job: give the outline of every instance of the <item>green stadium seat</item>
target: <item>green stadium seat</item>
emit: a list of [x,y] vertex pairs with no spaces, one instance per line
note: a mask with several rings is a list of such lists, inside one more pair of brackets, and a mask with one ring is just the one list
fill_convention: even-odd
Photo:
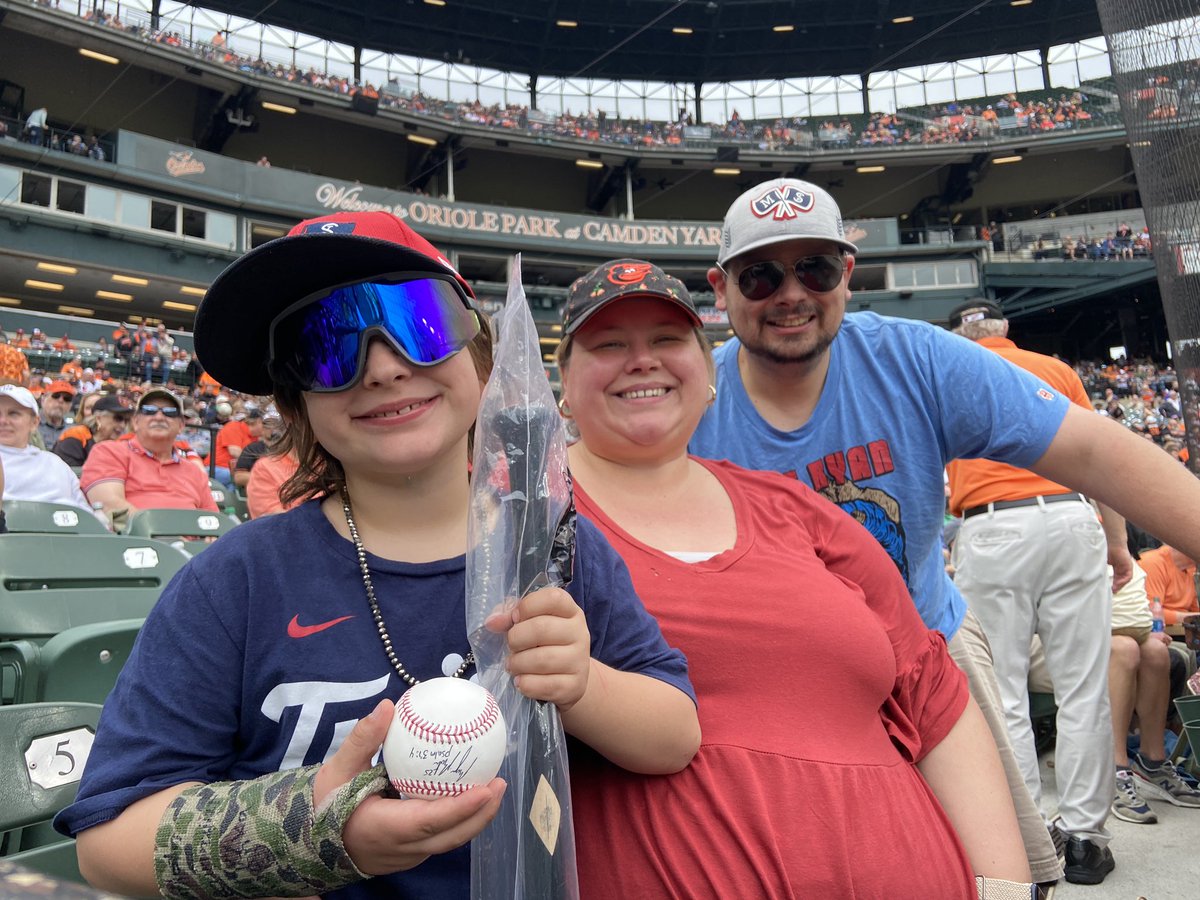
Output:
[[71,627],[115,620],[146,617],[169,580],[186,562],[188,557],[168,544],[138,536],[106,535],[0,534],[0,641],[31,640],[38,644]]
[[116,678],[129,655],[145,618],[133,618],[73,627],[53,636],[41,645],[29,640],[0,643],[0,674],[3,686],[0,703],[18,703],[71,701],[103,703],[115,684]]
[[74,852],[74,841],[61,838],[45,824],[75,798],[83,769],[90,751],[101,709],[99,705],[88,703],[31,703],[0,708],[0,852],[6,860],[65,880],[82,882]]
[[8,532],[13,533],[38,533],[93,534],[105,535],[109,533],[94,515],[73,506],[44,502],[8,500],[3,503]]
[[219,481],[215,479],[210,479],[210,490],[218,508],[229,514],[234,516],[240,521],[245,521],[249,519],[248,507],[244,492],[239,489],[228,489]]
[[145,509],[135,514],[129,522],[125,533],[131,535],[142,536],[166,542],[191,556],[203,550],[213,538],[221,536],[239,524],[237,520],[226,514],[194,509]]

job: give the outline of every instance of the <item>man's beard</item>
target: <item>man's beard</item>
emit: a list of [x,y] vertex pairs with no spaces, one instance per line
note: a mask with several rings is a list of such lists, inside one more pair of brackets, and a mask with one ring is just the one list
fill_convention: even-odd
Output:
[[764,339],[761,332],[749,341],[744,336],[737,335],[742,346],[754,355],[773,363],[783,365],[811,363],[827,352],[837,334],[820,333],[811,345],[803,347],[783,347]]

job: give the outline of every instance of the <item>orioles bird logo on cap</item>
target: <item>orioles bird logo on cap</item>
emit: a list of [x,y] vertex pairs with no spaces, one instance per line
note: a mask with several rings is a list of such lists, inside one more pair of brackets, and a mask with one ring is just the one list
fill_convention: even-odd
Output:
[[607,278],[611,283],[622,286],[636,284],[642,281],[650,272],[653,267],[648,263],[633,264],[628,262],[612,266],[607,274]]
[[812,193],[803,191],[793,186],[789,185],[782,187],[773,187],[751,202],[751,210],[756,217],[763,218],[770,216],[777,220],[786,220],[796,218],[798,214],[810,212],[815,206],[815,197]]

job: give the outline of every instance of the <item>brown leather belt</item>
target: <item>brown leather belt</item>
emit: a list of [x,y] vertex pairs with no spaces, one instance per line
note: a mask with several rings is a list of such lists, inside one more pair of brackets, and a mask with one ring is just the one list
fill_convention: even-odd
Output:
[[1042,495],[1016,500],[1002,500],[966,509],[963,513],[963,519],[984,513],[1038,505],[1039,501],[1045,503],[1072,501],[1088,502],[1081,493],[1063,493],[1065,494]]

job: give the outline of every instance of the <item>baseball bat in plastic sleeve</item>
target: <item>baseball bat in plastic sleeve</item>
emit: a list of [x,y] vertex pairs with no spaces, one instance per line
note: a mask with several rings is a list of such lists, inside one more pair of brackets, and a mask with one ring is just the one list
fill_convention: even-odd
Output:
[[472,843],[471,900],[577,900],[578,894],[566,739],[557,709],[551,704],[533,701],[518,692],[504,666],[508,654],[506,636],[489,631],[484,624],[493,613],[510,610],[525,594],[540,587],[567,584],[572,574],[575,521],[563,426],[544,370],[538,336],[520,283],[520,257],[514,260],[506,305],[497,318],[494,368],[482,398],[475,426],[467,567],[467,625],[481,682],[496,697],[509,728],[507,752],[499,774],[509,785],[499,814]]

